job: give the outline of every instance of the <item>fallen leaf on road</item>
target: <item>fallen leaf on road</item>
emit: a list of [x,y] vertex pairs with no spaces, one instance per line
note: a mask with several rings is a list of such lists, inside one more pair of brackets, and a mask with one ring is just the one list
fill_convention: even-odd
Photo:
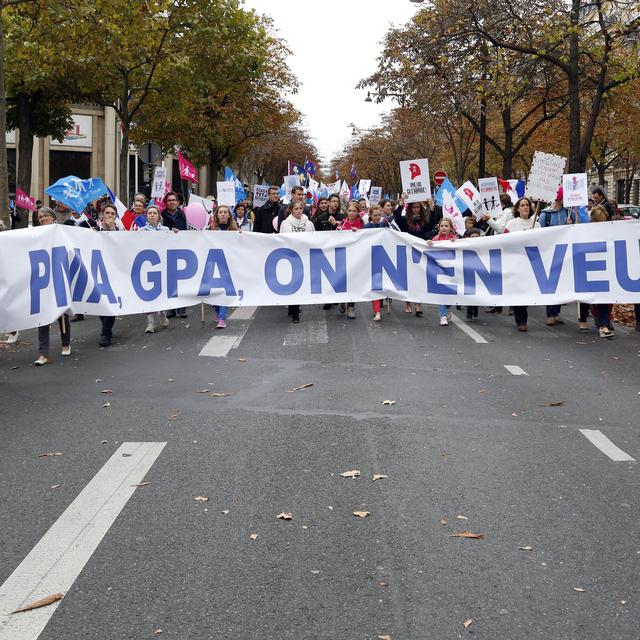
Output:
[[168,379],[168,382],[174,382],[174,379]]
[[258,534],[254,533],[253,533],[249,536],[251,540],[256,540],[258,538]]
[[246,362],[246,358],[238,358],[238,361],[241,362]]
[[231,512],[228,510],[223,510],[221,513],[225,515],[229,514]]
[[234,395],[232,393],[228,392],[211,392],[208,394],[212,397],[222,397]]
[[105,402],[107,403],[103,404],[103,408],[108,408],[112,405],[111,404],[110,402]]
[[162,629],[157,629],[153,632],[153,636],[157,636],[164,632],[163,631]]
[[515,412],[514,411],[511,415],[515,417],[517,417],[519,414]]
[[348,477],[355,478],[360,476],[361,472],[358,470],[353,470],[349,471],[342,472],[339,474],[343,477]]
[[37,456],[41,458],[46,457],[55,457],[62,456],[63,454],[63,452],[48,452],[46,453],[40,454]]
[[108,442],[107,440],[103,440],[102,439],[101,444],[107,444]]
[[441,520],[440,518],[440,524],[444,526],[445,526],[449,523],[448,522],[446,519],[442,518]]
[[168,416],[168,420],[174,421],[177,420],[178,415],[177,413],[173,413]]
[[457,515],[456,518],[462,520],[468,520],[468,518],[462,515]]
[[279,514],[278,514],[277,518],[279,519],[288,520],[292,520],[293,518],[293,516],[291,512],[283,512]]
[[519,550],[528,551],[530,551],[534,549],[530,546],[528,545],[526,546],[519,547]]
[[205,389],[207,388],[203,389],[202,389],[198,391],[198,393],[205,394],[205,393],[209,393],[210,389]]
[[314,386],[314,383],[307,383],[295,387],[287,391],[290,393],[297,392],[297,391],[305,389]]
[[141,483],[130,485],[133,487],[144,487],[149,485],[151,483],[148,481],[144,482],[141,482]]
[[563,406],[565,405],[565,401],[555,401],[557,402],[553,402],[545,403],[538,406],[547,407],[556,407]]
[[379,581],[381,582],[378,582],[378,586],[382,587],[386,587],[389,585],[385,582],[383,581]]
[[582,593],[587,591],[586,590],[586,589],[579,587],[573,587],[574,591]]
[[29,611],[46,606],[63,599],[64,595],[61,593],[56,593],[51,595],[33,602],[12,612],[12,614]]
[[394,400],[388,400],[388,399],[382,401],[382,405],[391,406],[396,404],[396,401]]
[[467,538],[472,539],[482,539],[484,538],[484,534],[472,533],[473,532],[463,531],[461,532],[456,532],[452,534],[451,533],[451,537]]
[[486,393],[486,390],[485,389],[481,389],[480,391],[479,389],[479,393]]
[[373,481],[375,481],[388,478],[388,476],[383,474],[374,474],[373,477]]
[[576,341],[576,344],[585,345],[589,343],[582,341]]
[[362,518],[368,517],[370,514],[370,512],[366,511],[356,511],[352,513],[354,514],[352,515]]
[[389,635],[378,635],[378,640],[392,640],[392,637]]
[[111,394],[114,392],[110,389],[105,389],[100,392],[103,394]]
[[467,619],[463,624],[464,628],[469,628],[473,623],[473,619]]
[[50,489],[56,489],[60,487],[62,485],[60,484],[54,484],[56,485],[51,485]]
[[333,510],[333,506],[329,506],[327,507],[329,510]]
[[99,383],[102,382],[102,379],[97,379],[96,378],[95,383]]
[[201,502],[208,502],[209,500],[209,498],[204,496],[196,496],[198,497],[194,497],[194,501]]

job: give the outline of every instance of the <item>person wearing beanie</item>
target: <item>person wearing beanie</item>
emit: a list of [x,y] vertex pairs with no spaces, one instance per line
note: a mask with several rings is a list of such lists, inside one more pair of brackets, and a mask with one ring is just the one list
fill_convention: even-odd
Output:
[[[566,209],[563,204],[563,187],[559,186],[553,205],[543,210],[540,215],[539,222],[542,228],[576,223],[576,215],[575,211]],[[547,325],[552,326],[560,324],[564,324],[564,322],[560,317],[561,305],[546,305]]]

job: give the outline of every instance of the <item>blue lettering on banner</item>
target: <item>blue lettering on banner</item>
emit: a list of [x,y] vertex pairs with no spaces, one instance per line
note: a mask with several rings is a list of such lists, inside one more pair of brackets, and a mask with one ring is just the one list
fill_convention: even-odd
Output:
[[82,260],[80,248],[75,248],[72,260],[69,263],[68,251],[66,247],[52,247],[51,262],[52,279],[53,281],[57,307],[66,307],[68,303],[65,282],[70,287],[77,273],[78,276],[72,294],[72,302],[78,302],[82,300],[88,283],[88,275],[86,267]]
[[455,260],[455,249],[445,249],[447,250],[425,251],[427,262],[426,268],[427,286],[427,291],[431,293],[447,295],[457,295],[457,286],[450,284],[440,283],[437,279],[441,276],[455,276],[455,271],[454,267],[448,267],[440,264],[440,261]]
[[46,250],[29,251],[29,257],[31,270],[30,277],[30,314],[32,315],[40,313],[40,292],[48,287],[50,279],[50,256]]
[[600,280],[592,281],[588,280],[589,273],[593,271],[607,271],[607,265],[606,260],[587,260],[587,254],[592,253],[607,253],[607,244],[604,240],[599,242],[593,242],[575,243],[572,245],[575,293],[590,292],[609,292],[610,284],[608,280]]
[[[178,297],[178,282],[191,279],[196,273],[198,266],[197,256],[194,251],[186,249],[167,249],[167,295],[170,299]],[[178,268],[178,261],[184,262],[184,268]]]
[[489,268],[484,264],[476,252],[471,250],[463,250],[463,269],[464,291],[464,295],[476,295],[476,276],[483,282],[490,294],[495,295],[502,295],[503,291],[502,269],[502,265],[501,261],[502,253],[500,249],[491,249],[489,252]]
[[525,247],[526,253],[533,270],[538,286],[540,293],[544,294],[555,293],[558,286],[564,260],[567,250],[568,244],[559,244],[555,246],[550,271],[547,275],[541,256],[540,249],[536,246],[531,246]]
[[[294,294],[301,288],[304,277],[304,269],[302,261],[298,253],[291,249],[287,248],[281,248],[273,251],[269,254],[265,262],[264,274],[266,284],[272,292],[278,295],[290,295]],[[292,272],[290,283],[280,283],[277,276],[277,270],[278,264],[283,260],[289,262]]]
[[[616,276],[619,284],[625,291],[634,292],[640,292],[640,278],[634,279],[630,277],[629,272],[627,252],[627,244],[625,240],[616,240],[614,243],[614,250]],[[640,261],[637,257],[633,262],[637,265]],[[638,243],[640,249],[640,239]]]
[[143,265],[147,262],[152,266],[157,266],[161,262],[159,254],[153,250],[143,250],[137,254],[132,264],[131,277],[132,285],[137,296],[142,300],[146,302],[152,301],[158,298],[162,291],[162,279],[160,271],[149,271],[146,277],[147,281],[152,287],[146,288],[142,285],[141,278],[141,272]]
[[90,303],[99,303],[102,296],[106,296],[110,303],[115,304],[118,302],[111,287],[105,265],[100,250],[93,250],[91,258],[91,272],[94,283],[94,288],[86,301]]
[[392,280],[393,288],[397,291],[408,291],[407,261],[407,255],[406,246],[400,245],[396,245],[396,263],[395,265],[382,245],[373,245],[371,248],[371,291],[383,291],[383,272]]
[[347,274],[346,251],[346,247],[339,247],[335,249],[335,269],[330,263],[322,249],[314,248],[310,249],[310,272],[311,294],[322,294],[322,275],[325,276],[335,293],[345,293],[347,290]]
[[[198,296],[207,296],[211,294],[212,289],[224,289],[227,296],[237,296],[236,292],[223,249],[210,249],[207,255],[203,275],[198,293]],[[216,267],[220,276],[215,277]]]

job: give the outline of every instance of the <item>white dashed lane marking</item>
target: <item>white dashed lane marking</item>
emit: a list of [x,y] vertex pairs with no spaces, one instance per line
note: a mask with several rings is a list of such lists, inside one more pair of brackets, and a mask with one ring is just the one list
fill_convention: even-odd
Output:
[[618,447],[599,430],[581,429],[579,431],[596,447],[611,459],[616,462],[633,462],[636,460]]
[[451,319],[454,324],[462,331],[472,338],[476,343],[481,344],[488,344],[488,342],[485,338],[463,321],[455,314],[451,312]]
[[[252,321],[257,307],[253,306],[236,308],[227,321],[227,330],[215,330],[214,334],[199,352],[199,356],[212,357],[226,357],[230,350],[238,347],[247,332]],[[245,325],[236,328],[237,321],[245,321]]]
[[528,373],[526,372],[520,367],[516,365],[504,365],[505,369],[511,373],[512,375],[519,376],[528,376]]

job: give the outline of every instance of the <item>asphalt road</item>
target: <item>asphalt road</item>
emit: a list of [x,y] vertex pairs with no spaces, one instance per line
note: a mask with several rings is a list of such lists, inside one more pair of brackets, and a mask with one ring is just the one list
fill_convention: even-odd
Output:
[[[31,631],[5,631],[47,610],[6,615],[0,586],[0,638],[4,640],[253,639],[545,639],[640,639],[640,487],[638,462],[613,460],[579,430],[599,431],[628,458],[640,459],[639,404],[640,333],[618,326],[613,341],[578,332],[574,304],[563,307],[564,326],[546,328],[542,310],[531,308],[530,332],[517,333],[511,317],[482,314],[474,338],[455,325],[439,327],[436,308],[427,306],[424,318],[406,315],[398,301],[380,324],[372,323],[369,304],[357,304],[357,320],[317,307],[303,307],[301,325],[290,325],[283,308],[263,308],[232,315],[226,331],[214,331],[211,310],[203,329],[197,308],[156,335],[145,336],[142,316],[118,319],[112,347],[98,349],[98,319],[72,324],[72,358],[60,358],[57,328],[52,326],[52,364],[35,369],[36,331],[21,332],[19,344],[0,350],[0,418],[1,454],[0,585],[18,575],[35,600],[39,580],[65,595],[39,636]],[[97,498],[79,507],[79,496],[88,485],[109,493],[98,472],[122,456],[122,443],[167,443],[142,476],[147,484],[131,491],[83,565],[72,569],[85,535],[66,541],[73,523],[64,513],[70,505],[89,511]],[[66,548],[66,561],[44,570],[53,543]],[[43,554],[27,573],[18,569],[36,545]],[[58,569],[70,581],[68,589],[55,588]],[[482,539],[454,537],[457,532],[481,533]],[[45,536],[58,520],[67,527]],[[358,469],[358,478],[341,477],[340,473]]]

